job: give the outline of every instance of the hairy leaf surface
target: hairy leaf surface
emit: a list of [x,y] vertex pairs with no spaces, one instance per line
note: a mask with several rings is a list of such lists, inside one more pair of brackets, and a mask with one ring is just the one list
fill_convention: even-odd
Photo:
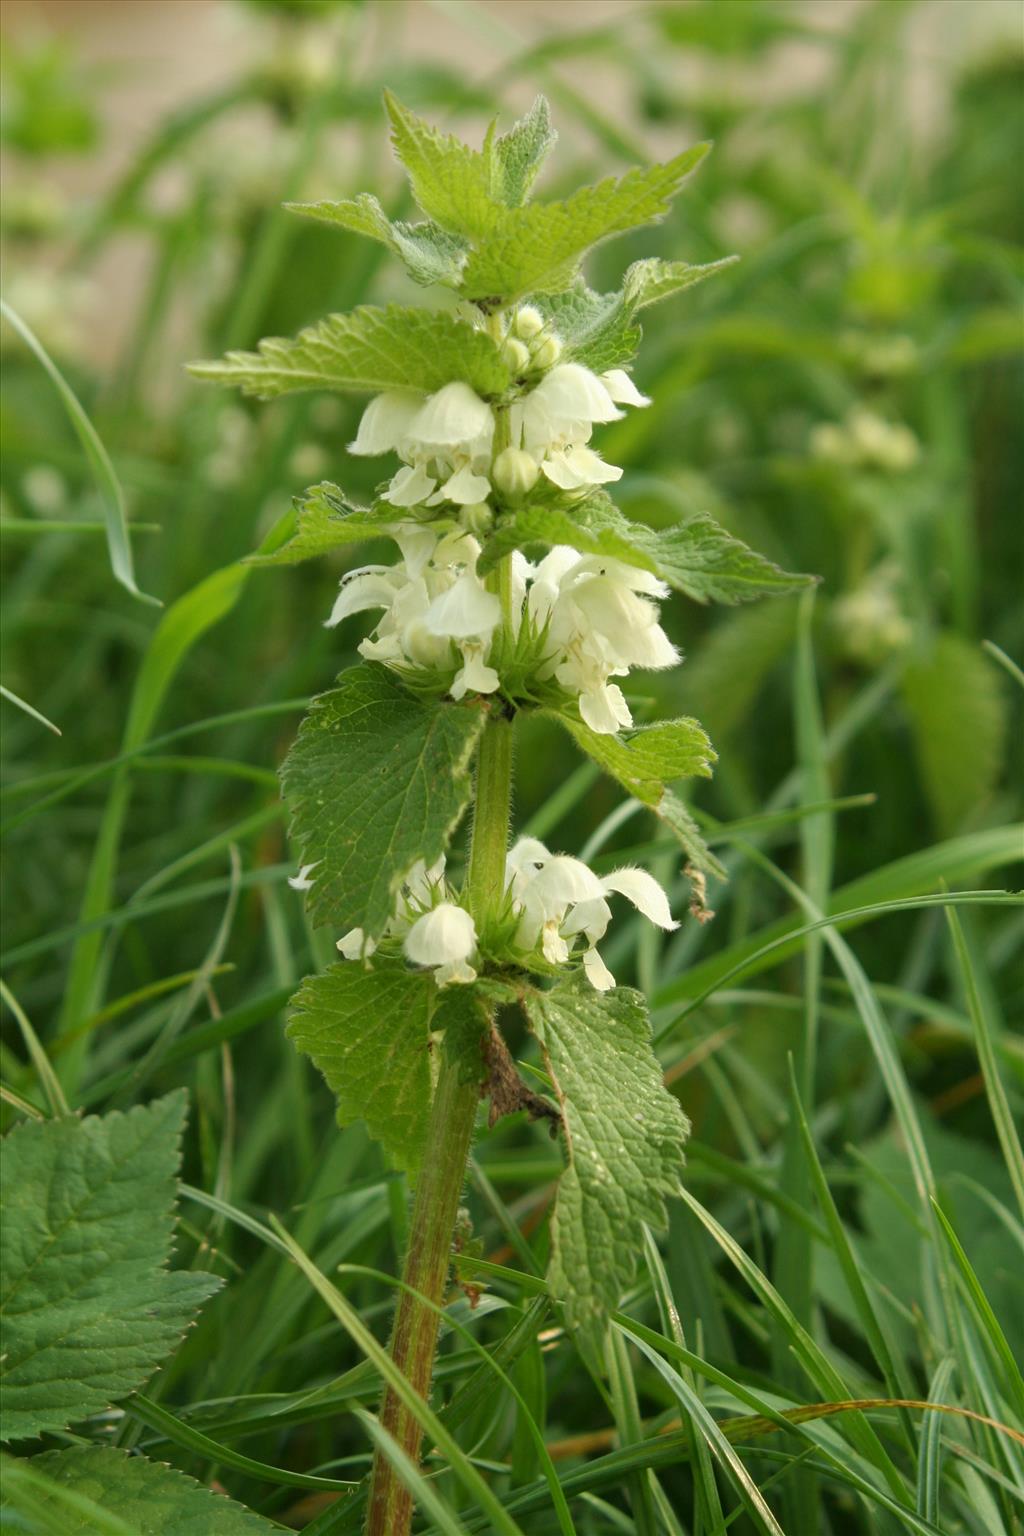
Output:
[[642,341],[642,331],[635,317],[641,309],[693,286],[734,263],[734,256],[698,266],[681,261],[667,262],[654,258],[638,261],[628,268],[620,292],[596,293],[581,280],[566,292],[541,297],[540,306],[564,344],[564,358],[579,362],[599,373],[631,362]]
[[13,1464],[6,1479],[3,1508],[33,1522],[18,1529],[47,1532],[49,1536],[152,1536],[268,1536],[279,1527],[222,1494],[216,1494],[174,1468],[110,1446],[78,1446],[70,1449],[48,1452],[25,1463]]
[[462,289],[468,299],[500,298],[507,302],[529,294],[557,292],[572,285],[585,252],[603,240],[662,218],[684,182],[711,147],[702,143],[663,164],[629,170],[624,176],[581,189],[566,200],[530,204],[520,209],[502,211],[489,227],[486,240],[471,252],[463,270]]
[[557,134],[551,123],[548,104],[544,96],[538,96],[527,114],[513,125],[507,133],[496,138],[493,145],[495,187],[500,200],[510,207],[520,206],[525,200],[546,158],[557,140]]
[[628,520],[603,492],[595,492],[569,509],[540,504],[527,506],[495,531],[485,546],[478,567],[483,572],[490,569],[508,551],[528,543],[569,544],[583,552],[609,556],[654,573],[671,586],[699,602],[736,603],[767,595],[788,593],[813,583],[815,577],[785,572],[722,528],[708,513],[700,513],[664,530]]
[[309,900],[314,919],[346,931],[360,926],[369,937],[378,937],[391,915],[396,889],[418,858],[431,865],[443,852],[471,797],[470,761],[486,717],[478,706],[418,698],[408,693],[385,667],[366,663],[342,674],[335,689],[315,699],[281,771],[302,862],[314,866]]
[[392,305],[385,308],[362,306],[347,314],[333,314],[300,332],[296,338],[267,338],[260,342],[258,352],[231,351],[222,360],[193,363],[189,370],[198,377],[231,386],[265,400],[284,394],[315,389],[367,392],[406,388],[430,393],[455,380],[465,382],[483,396],[499,394],[509,385],[510,375],[489,335],[447,313]]
[[553,1293],[564,1301],[569,1324],[596,1333],[634,1276],[644,1223],[658,1228],[666,1224],[665,1198],[678,1190],[689,1121],[663,1085],[661,1069],[652,1048],[649,1018],[642,994],[622,988],[599,994],[579,974],[544,992],[528,991],[523,1003],[530,1026],[540,1042],[562,1112],[568,1162],[560,1181],[552,1226],[552,1252],[549,1277]]
[[390,121],[395,152],[407,171],[416,201],[426,214],[444,229],[458,235],[486,239],[500,211],[493,194],[493,142],[490,132],[483,151],[474,150],[455,136],[444,134],[400,103],[391,92],[385,92],[385,105]]
[[683,848],[690,863],[706,873],[725,879],[725,870],[706,845],[683,802],[666,786],[681,777],[710,777],[716,756],[706,733],[697,721],[687,718],[627,730],[617,735],[596,734],[570,710],[545,710],[567,730],[585,754],[665,822]]
[[245,563],[256,565],[274,565],[293,564],[323,555],[338,547],[382,536],[401,519],[401,512],[389,503],[379,503],[371,508],[362,508],[349,503],[340,488],[329,482],[322,482],[295,499],[288,521],[279,523],[274,529],[273,550],[255,552]]
[[166,1269],[174,1225],[174,1202],[187,1095],[180,1090],[148,1106],[84,1119],[70,1118],[20,1124],[4,1139],[2,1160],[3,1222],[0,1237],[0,1306],[4,1335],[0,1438],[21,1438],[61,1429],[109,1406],[141,1386],[180,1339],[197,1309],[221,1284],[214,1276]]
[[483,1066],[479,1048],[474,1049],[472,1035],[481,1036],[486,1019],[468,986],[439,989],[431,974],[411,971],[399,960],[374,959],[371,969],[352,962],[338,964],[304,982],[295,997],[287,1032],[297,1048],[310,1056],[337,1097],[337,1119],[343,1127],[361,1118],[395,1165],[414,1173],[421,1163],[432,1094],[432,1055],[440,1031],[457,1031],[469,1065]]
[[353,199],[284,204],[288,211],[374,239],[385,246],[402,261],[413,280],[423,285],[438,283],[454,288],[458,287],[467,249],[466,243],[430,221],[413,224],[389,219],[375,196],[364,193]]

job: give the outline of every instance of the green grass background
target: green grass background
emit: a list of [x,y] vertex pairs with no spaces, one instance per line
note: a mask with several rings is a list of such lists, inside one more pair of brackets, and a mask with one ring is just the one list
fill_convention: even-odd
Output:
[[[77,1105],[103,1111],[185,1084],[193,1096],[177,1262],[218,1271],[229,1284],[113,1434],[314,1536],[359,1529],[359,1507],[290,1485],[296,1471],[347,1480],[366,1471],[379,1378],[345,1315],[336,1317],[266,1224],[272,1211],[378,1338],[385,1335],[406,1220],[406,1193],[360,1128],[336,1132],[328,1091],[283,1038],[283,1005],[297,981],[330,957],[333,936],[305,927],[274,777],[306,702],[353,659],[359,623],[324,630],[341,561],[265,573],[237,565],[304,484],[331,477],[358,499],[376,468],[344,456],[360,405],[341,397],[245,404],[188,381],[181,365],[370,299],[429,300],[358,239],[287,219],[281,200],[373,190],[403,213],[379,104],[382,87],[470,136],[547,92],[561,137],[542,190],[550,194],[710,136],[717,148],[665,224],[601,248],[589,277],[606,288],[640,255],[743,261],[653,319],[635,376],[655,404],[603,433],[628,513],[657,524],[702,507],[788,568],[821,573],[816,596],[711,612],[673,599],[665,622],[688,656],[681,671],[631,680],[636,714],[693,713],[709,728],[721,761],[692,801],[732,876],[710,892],[716,920],[665,936],[619,915],[605,954],[616,975],[649,993],[666,1076],[695,1124],[684,1197],[645,1248],[637,1288],[624,1300],[604,1380],[589,1375],[544,1295],[547,1207],[559,1149],[517,1118],[478,1136],[467,1193],[466,1290],[452,1299],[434,1406],[522,1532],[1012,1533],[1024,1530],[1024,1444],[976,1418],[884,1406],[791,1420],[801,1405],[926,1398],[1024,1429],[1024,1165],[1018,1140],[1024,1089],[1021,867],[1021,346],[1023,71],[1018,7],[1006,3],[979,48],[939,47],[972,7],[871,0],[855,8],[728,2],[559,8],[548,36],[525,42],[513,6],[419,6],[464,41],[445,66],[422,55],[393,5],[229,6],[247,45],[223,86],[182,97],[91,196],[53,192],[74,165],[103,167],[108,79],[63,40],[19,32],[5,50],[6,292],[79,397],[117,476],[84,451],[51,377],[3,325],[3,685],[61,729],[60,737],[4,699],[3,974]],[[548,729],[525,721],[518,751],[517,825],[600,865],[635,856],[686,899],[674,852]],[[860,410],[910,428],[920,451],[902,471],[823,455],[821,428]],[[431,1459],[423,1529],[491,1529],[458,1479]],[[115,583],[103,530],[121,485],[140,588],[165,604],[158,612]],[[1,1069],[13,1094],[44,1103],[13,1013],[5,1011]],[[144,281],[106,287],[76,322],[79,289],[131,246]],[[924,72],[933,111],[920,112],[907,83]]]

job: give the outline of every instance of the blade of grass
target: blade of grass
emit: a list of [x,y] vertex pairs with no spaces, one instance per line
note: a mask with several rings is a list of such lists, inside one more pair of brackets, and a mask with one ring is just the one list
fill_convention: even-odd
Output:
[[357,1407],[351,1410],[370,1438],[375,1448],[380,1450],[395,1468],[401,1481],[413,1497],[418,1508],[430,1517],[444,1536],[466,1536],[466,1529],[443,1500],[431,1482],[412,1462],[394,1438],[375,1416]]
[[294,1241],[273,1215],[270,1222],[295,1263],[363,1354],[376,1365],[383,1379],[416,1418],[425,1434],[444,1452],[455,1475],[492,1521],[494,1531],[506,1536],[524,1536],[521,1530],[429,1406],[410,1386],[355,1310]]
[[1024,1379],[1015,1355],[995,1314],[977,1274],[952,1224],[937,1200],[933,1199],[932,1206],[955,1263],[972,1309],[995,1360],[1002,1366],[1006,1392],[1024,1424]]
[[995,643],[987,639],[982,642],[982,648],[1000,664],[1012,679],[1024,689],[1024,671]]
[[[937,1525],[939,1515],[939,1497],[941,1470],[942,1436],[941,1416],[936,1413],[925,1415],[922,1425],[918,1466],[917,1512],[926,1519]],[[948,1391],[955,1368],[955,1357],[948,1356],[940,1362],[933,1375],[929,1396],[930,1401],[941,1402]]]
[[[707,1525],[710,1536],[724,1536],[726,1524],[707,1439],[698,1433],[691,1415],[685,1415],[683,1425],[689,1440],[699,1515]],[[644,1226],[644,1255],[658,1307],[663,1332],[681,1347],[685,1347],[685,1338],[662,1258],[649,1228]],[[681,1374],[698,1397],[697,1377],[684,1366]]]
[[973,1024],[979,1060],[992,1117],[1021,1215],[1024,1220],[1024,1154],[1004,1086],[1001,1080],[995,1046],[996,1030],[984,1005],[962,926],[954,909],[950,906],[946,911],[970,1016]]
[[791,955],[797,946],[795,942],[809,933],[824,929],[832,932],[899,912],[955,905],[979,905],[1014,907],[1024,906],[1024,897],[1014,892],[998,890],[981,890],[907,897],[844,910],[829,916],[822,916],[798,926],[786,920],[786,932],[750,952],[745,944],[734,944],[713,959],[717,962],[734,954],[739,956],[729,966],[695,967],[689,978],[663,989],[653,1000],[653,1006],[663,1008],[673,997],[688,994],[695,970],[716,972],[686,1006],[655,1033],[655,1045],[659,1044],[683,1020],[698,1008],[724,984],[747,972],[755,973],[780,963]]
[[61,729],[33,706],[5,686],[0,684],[0,697],[2,697],[57,736],[62,736]]
[[272,1484],[322,1491],[350,1492],[359,1485],[351,1481],[341,1481],[281,1468],[250,1458],[223,1445],[187,1424],[163,1406],[141,1394],[135,1394],[126,1403],[126,1412],[140,1423],[159,1434],[163,1439],[201,1456],[215,1465],[227,1467]]
[[[179,599],[164,613],[151,641],[134,686],[122,744],[129,752],[143,744],[174,676],[190,649],[202,635],[232,609],[248,579],[248,568],[236,565],[216,571]],[[94,849],[80,913],[84,925],[104,914],[109,906],[130,793],[130,781],[126,767],[115,772]],[[99,965],[101,941],[99,933],[86,931],[75,942],[56,1034],[71,1030],[101,1005],[104,982]],[[86,1035],[64,1055],[62,1079],[72,1092],[77,1085],[87,1055],[88,1039]]]
[[[866,1337],[891,1397],[908,1397],[912,1395],[910,1382],[897,1367],[894,1350],[886,1336],[882,1323],[874,1308],[862,1276],[862,1266],[837,1208],[820,1162],[814,1140],[800,1097],[793,1063],[790,1059],[791,1089],[795,1116],[819,1205],[826,1222],[833,1252],[839,1264]],[[913,1436],[909,1420],[905,1417],[904,1428],[908,1444],[913,1445]]]
[[43,1092],[53,1117],[62,1117],[70,1114],[70,1109],[59,1080],[33,1027],[17,1000],[4,982],[0,979],[0,997],[14,1015]]
[[132,596],[150,605],[161,607],[159,600],[142,592],[136,584],[122,490],[107,450],[78,399],[45,349],[21,317],[0,299],[0,312],[40,363],[55,387],[81,445],[96,482],[105,510],[108,546],[111,568],[115,578]]
[[[892,862],[835,890],[829,902],[829,916],[851,923],[865,920],[871,913],[893,902],[917,897],[931,891],[944,879],[952,886],[975,874],[1019,862],[1024,826],[1010,825],[958,837]],[[652,1000],[656,1008],[678,999],[707,996],[748,958],[754,971],[765,969],[764,961],[776,955],[779,962],[797,952],[805,930],[792,915],[768,925],[693,967],[684,975],[662,987]]]
[[[681,1197],[713,1237],[734,1267],[790,1339],[793,1351],[811,1382],[833,1400],[847,1400],[849,1396],[841,1377],[812,1337],[796,1318],[776,1289],[735,1240],[690,1192],[683,1187],[680,1192]],[[851,1420],[850,1436],[865,1459],[881,1473],[897,1498],[904,1503],[909,1502],[903,1479],[869,1423],[858,1411]]]
[[[608,1334],[605,1349],[605,1364],[613,1416],[620,1444],[640,1443],[645,1437],[635,1386],[624,1335],[618,1328]],[[654,1474],[648,1469],[629,1476],[624,1489],[628,1497],[636,1536],[657,1536],[659,1524],[654,1501]]]

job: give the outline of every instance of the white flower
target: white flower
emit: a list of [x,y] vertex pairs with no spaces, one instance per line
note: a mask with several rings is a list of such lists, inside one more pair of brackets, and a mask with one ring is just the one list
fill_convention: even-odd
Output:
[[392,479],[385,494],[384,499],[399,507],[410,507],[421,504],[432,494],[437,484],[436,479],[428,475],[421,462],[411,466],[403,466]]
[[413,419],[409,429],[409,437],[418,444],[435,448],[468,447],[490,441],[494,430],[494,417],[491,409],[466,383],[455,381],[448,384],[427,399]]
[[430,525],[413,522],[403,522],[392,525],[387,531],[398,544],[402,555],[402,561],[409,576],[416,577],[420,575],[428,564],[438,542],[438,535]]
[[603,683],[589,688],[578,695],[578,703],[582,720],[595,734],[615,734],[621,729],[627,729],[633,725],[633,718],[627,702],[618,685]]
[[344,958],[352,960],[363,958],[369,958],[375,951],[377,947],[376,941],[367,939],[362,928],[358,927],[351,930],[337,941],[336,947]]
[[[512,558],[508,623],[516,637],[526,612],[544,648],[535,670],[538,684],[551,679],[577,698],[582,721],[598,734],[612,734],[632,724],[631,712],[616,680],[636,668],[658,670],[678,664],[679,654],[660,625],[657,602],[669,589],[651,573],[613,558],[582,554],[569,546],[555,546],[535,568],[516,550]],[[480,545],[472,535],[458,527],[441,537],[419,523],[397,523],[390,529],[407,558],[392,567],[364,566],[345,577],[328,623],[334,625],[349,615],[376,608],[385,610],[372,635],[358,645],[362,656],[389,664],[450,671],[452,698],[497,692],[502,680],[492,662],[492,647],[502,619],[502,603],[477,574]]]
[[474,570],[467,569],[439,596],[432,602],[426,616],[427,627],[434,634],[458,640],[489,639],[501,619],[501,601],[495,594],[488,592]]
[[521,499],[535,486],[539,475],[539,467],[533,456],[522,449],[508,446],[498,455],[492,467],[492,479],[498,490],[511,499]]
[[469,506],[486,500],[491,490],[490,483],[486,477],[475,473],[467,462],[446,481],[437,494],[439,499],[445,499],[461,506]]
[[342,580],[339,593],[325,627],[334,627],[350,615],[372,609],[390,607],[401,582],[401,567],[367,566],[348,572]]
[[633,722],[620,688],[608,679],[626,675],[632,666],[656,670],[677,664],[680,656],[658,623],[658,611],[653,599],[667,596],[668,589],[653,574],[610,558],[582,555],[567,546],[555,546],[537,568],[528,598],[531,614],[537,624],[545,624],[552,649],[549,665],[556,681],[577,694],[582,719],[597,734],[612,734]]
[[624,370],[617,369],[600,376],[578,363],[563,363],[551,368],[532,391],[511,407],[510,422],[513,448],[522,446],[552,483],[565,491],[578,491],[592,485],[610,483],[621,478],[621,468],[606,463],[587,444],[594,425],[622,418],[617,401],[637,406],[649,403],[637,390]]
[[467,693],[480,694],[489,694],[495,692],[500,686],[499,673],[485,663],[484,655],[486,647],[468,641],[461,646],[463,665],[453,680],[450,690],[450,696],[457,701],[463,698]]
[[598,376],[580,364],[568,363],[557,365],[544,375],[538,385],[520,402],[521,424],[525,447],[531,450],[563,437],[575,427],[607,422],[621,418],[623,414],[614,404],[608,389]]
[[452,983],[467,983],[476,979],[476,972],[469,963],[476,950],[477,938],[474,920],[468,912],[450,902],[442,902],[414,922],[405,937],[404,948],[407,957],[416,964],[433,968],[436,984],[442,986]]
[[297,876],[289,877],[288,883],[291,888],[297,891],[304,892],[310,890],[313,884],[310,875],[320,861],[319,860],[311,863],[302,865]]
[[618,368],[603,373],[600,377],[612,400],[618,404],[627,404],[636,407],[645,407],[651,404],[650,398],[641,394],[630,376],[625,370]]
[[[399,937],[409,934],[424,915],[428,915],[435,909],[438,897],[444,898],[449,894],[445,879],[445,859],[443,854],[434,865],[428,868],[422,859],[415,862],[405,877],[398,895],[394,915],[384,928],[384,937]],[[360,926],[349,931],[337,941],[336,947],[346,960],[368,959],[378,949],[378,941],[368,938]],[[302,879],[313,866],[305,866],[300,875]]]
[[408,437],[410,426],[423,404],[423,396],[409,391],[389,391],[373,399],[364,411],[358,427],[356,439],[347,446],[352,455],[375,456],[391,451],[400,451]]
[[582,958],[586,976],[599,991],[614,986],[614,979],[595,949],[612,919],[607,897],[612,894],[623,894],[643,916],[667,931],[676,928],[663,887],[647,872],[626,866],[600,879],[582,861],[562,855],[553,855],[538,839],[522,838],[512,848],[506,858],[506,886],[514,911],[520,915],[515,944],[526,953],[540,949],[547,962],[557,965],[569,959],[574,942],[581,937],[587,945]]
[[529,305],[525,305],[518,308],[514,316],[513,325],[517,334],[527,340],[531,340],[538,335],[544,328],[544,317],[536,307]]
[[591,947],[583,954],[583,966],[585,974],[595,989],[602,992],[612,989],[615,985],[615,978],[604,962],[596,948]]
[[561,489],[570,490],[582,489],[588,485],[610,483],[620,480],[623,472],[621,468],[607,463],[594,451],[583,445],[570,445],[563,449],[553,449],[542,464],[541,468],[546,477]]

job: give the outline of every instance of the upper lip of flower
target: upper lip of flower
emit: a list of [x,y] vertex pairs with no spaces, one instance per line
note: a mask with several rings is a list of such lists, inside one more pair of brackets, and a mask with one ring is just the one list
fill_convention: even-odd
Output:
[[615,984],[600,956],[587,960],[608,927],[612,914],[607,898],[614,893],[624,895],[640,913],[666,931],[679,926],[672,917],[666,892],[648,872],[626,865],[601,878],[580,860],[564,855],[554,855],[537,839],[523,838],[513,846],[506,858],[506,884],[513,910],[520,915],[515,942],[526,951],[540,946],[544,955],[552,964],[569,958],[569,941],[581,935],[588,942],[583,964],[595,987]]

